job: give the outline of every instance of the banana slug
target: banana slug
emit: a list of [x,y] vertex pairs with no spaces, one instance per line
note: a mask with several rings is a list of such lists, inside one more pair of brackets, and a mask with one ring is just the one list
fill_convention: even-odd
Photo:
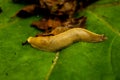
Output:
[[61,49],[66,47],[75,42],[81,41],[90,42],[100,42],[106,39],[107,38],[103,35],[100,35],[87,30],[82,28],[74,28],[70,29],[66,31],[56,35],[52,36],[42,36],[34,37],[30,37],[27,39],[28,43],[30,43],[32,47],[37,48],[41,50],[48,51],[57,51]]

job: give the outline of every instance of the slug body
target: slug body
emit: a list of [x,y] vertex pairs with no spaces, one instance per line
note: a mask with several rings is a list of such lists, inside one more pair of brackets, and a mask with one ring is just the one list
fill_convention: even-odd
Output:
[[54,36],[43,36],[33,37],[29,37],[27,41],[29,42],[27,43],[30,43],[32,47],[37,48],[41,50],[48,51],[57,51],[63,48],[68,46],[73,43],[79,41],[94,42],[99,42],[103,41],[106,37],[103,36],[105,35],[100,35],[87,30],[82,28],[74,28],[70,29],[62,33],[58,34]]

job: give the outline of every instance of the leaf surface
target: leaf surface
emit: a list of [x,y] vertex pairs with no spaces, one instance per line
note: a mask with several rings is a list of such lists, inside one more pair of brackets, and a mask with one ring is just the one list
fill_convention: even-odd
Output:
[[52,61],[54,58],[55,54],[50,52],[44,52],[33,48],[29,45],[22,46],[22,43],[26,41],[26,40],[29,36],[33,36],[37,33],[40,32],[35,29],[29,26],[33,20],[37,20],[40,18],[32,17],[27,19],[11,18],[23,5],[20,5],[14,4],[8,0],[0,0],[0,4],[3,10],[3,11],[0,15],[0,51],[0,80],[44,80],[46,75],[47,74],[49,70],[51,65],[52,65]]
[[[75,43],[66,48],[61,51],[60,51],[59,55],[53,54],[55,53],[41,51],[33,48],[29,45],[23,46],[20,44],[25,41],[29,36],[33,36],[37,33],[39,32],[39,31],[29,26],[34,20],[37,20],[41,17],[36,17],[36,16],[26,19],[15,18],[11,18],[17,11],[21,9],[24,5],[13,4],[10,0],[0,0],[0,6],[2,7],[3,11],[0,15],[0,68],[0,80],[42,80],[46,79],[53,80],[120,80],[120,62],[119,64],[120,56],[120,52],[119,48],[120,42],[120,17],[119,19],[120,13],[120,1],[118,0],[100,0],[97,2],[91,5],[84,10],[80,12],[78,16],[83,16],[83,15],[87,17],[87,24],[86,22],[87,29],[100,34],[104,34],[109,38],[105,41],[100,43],[91,43],[81,42]],[[52,64],[52,60],[55,60],[54,64]]]
[[80,42],[76,43],[65,49],[61,51],[61,53],[59,57],[59,59],[49,79],[52,80],[120,80],[120,75],[119,77],[120,71],[120,62],[119,64],[120,56],[120,52],[119,48],[120,42],[120,32],[119,34],[120,29],[120,25],[119,21],[120,21],[119,15],[120,17],[119,11],[120,13],[120,1],[110,0],[101,0],[96,3],[90,6],[82,12],[81,11],[79,15],[83,15],[87,16],[87,29],[100,34],[105,34],[108,38],[107,40],[101,43],[92,43]]

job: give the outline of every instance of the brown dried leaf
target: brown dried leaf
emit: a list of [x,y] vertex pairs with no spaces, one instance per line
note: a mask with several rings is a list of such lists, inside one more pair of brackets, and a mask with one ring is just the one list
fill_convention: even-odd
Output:
[[[32,27],[33,26],[41,30],[44,30],[45,32],[41,34],[37,34],[36,36],[47,36],[56,35],[65,31],[72,28],[77,28],[77,27],[81,28],[85,28],[86,17],[83,16],[79,18],[73,18],[74,13],[80,8],[82,8],[89,4],[89,3],[86,2],[92,2],[90,3],[97,1],[95,0],[83,0],[85,1],[81,0],[82,1],[74,0],[61,0],[63,1],[55,0],[35,0],[40,4],[34,4],[34,3],[25,7],[19,11],[16,15],[17,16],[23,18],[29,17],[33,15],[39,14],[43,14],[45,17],[45,18],[39,21],[36,21],[32,23]],[[22,0],[22,1],[16,0],[18,1],[14,0],[13,1],[14,3],[14,1],[18,2],[22,2],[24,1],[26,2],[29,0]]]
[[32,26],[36,27],[41,30],[45,30],[45,32],[46,32],[55,28],[59,26],[61,26],[61,24],[62,24],[60,20],[56,19],[47,19],[49,20],[45,19],[41,19],[43,20],[33,22],[32,25]]
[[43,20],[37,21],[32,22],[31,26],[35,27],[41,30],[47,30],[48,28],[47,24],[47,20],[45,19],[41,19]]
[[[17,12],[16,16],[23,18],[26,18],[34,15],[38,13],[40,9],[41,8],[37,5],[33,4],[34,5],[29,5],[25,7],[19,11]],[[38,12],[37,13],[37,11],[38,11]]]
[[81,28],[85,28],[86,17],[82,16],[83,17],[72,19],[68,19],[67,21],[63,22],[61,22],[61,21],[57,19],[56,20],[48,19],[50,20],[42,19],[42,20],[37,22],[37,21],[32,23],[32,26],[34,26],[38,28],[38,29],[45,30],[45,32],[43,33],[38,34],[35,36],[43,36],[56,35],[65,31],[72,28],[77,28],[77,27]]
[[71,20],[62,24],[62,26],[57,27],[50,32],[49,34],[56,35],[66,31],[72,28],[85,28],[86,17],[82,16],[84,17],[77,18],[79,19],[73,19],[71,22]]
[[73,18],[72,21],[72,25],[74,25],[75,27],[75,25],[80,27],[81,28],[85,28],[85,25],[87,17],[81,16],[83,17],[77,18]]
[[[42,14],[43,13],[49,13],[49,15],[47,14],[50,18],[51,14],[54,15],[58,15],[56,16],[61,15],[68,15],[70,19],[72,16],[73,18],[74,13],[78,11],[80,9],[87,6],[92,3],[98,0],[11,0],[15,3],[30,4],[32,4],[25,7],[17,13],[17,16],[25,18],[31,16],[35,14],[33,13],[38,13]],[[36,8],[38,9],[36,12]],[[40,13],[40,11],[41,10],[42,13]]]

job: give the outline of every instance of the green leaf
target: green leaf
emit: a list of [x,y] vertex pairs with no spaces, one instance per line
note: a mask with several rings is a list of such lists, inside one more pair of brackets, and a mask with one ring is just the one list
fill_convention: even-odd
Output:
[[87,29],[100,34],[105,34],[108,38],[107,40],[101,43],[93,43],[79,42],[74,44],[63,50],[62,50],[56,65],[53,70],[51,75],[49,78],[49,80],[120,80],[120,62],[119,64],[120,58],[120,48],[119,50],[120,44],[120,32],[119,34],[120,28],[120,17],[119,19],[120,13],[120,1],[118,0],[117,1],[113,0],[101,0],[96,3],[90,6],[82,12],[80,12],[80,15],[83,15],[87,16]]
[[46,79],[53,80],[120,80],[120,75],[119,77],[120,71],[120,52],[119,48],[120,42],[120,17],[119,19],[120,13],[120,1],[118,0],[100,0],[97,2],[91,5],[84,10],[80,12],[79,16],[87,16],[87,23],[86,25],[87,29],[100,34],[104,34],[109,38],[105,41],[100,43],[94,43],[78,42],[73,44],[59,52],[59,53],[55,54],[51,52],[46,52],[35,49],[30,46],[31,45],[22,46],[21,43],[25,41],[29,36],[33,36],[37,33],[39,32],[39,31],[31,27],[30,26],[31,22],[35,20],[38,20],[39,18],[35,16],[27,19],[13,18],[13,19],[10,17],[14,16],[17,11],[23,7],[24,7],[24,5],[14,4],[9,0],[0,0],[0,6],[2,7],[3,11],[0,15],[0,68],[0,80],[42,80]]
[[22,46],[22,43],[25,42],[28,37],[31,36],[32,36],[39,32],[38,31],[30,26],[31,22],[34,20],[38,20],[39,18],[34,17],[27,19],[11,18],[22,6],[23,5],[12,4],[14,3],[10,2],[12,0],[0,0],[0,6],[2,7],[3,11],[0,15],[0,80],[44,80],[49,70],[51,65],[52,65],[52,61],[54,58],[55,54],[50,52],[44,52],[33,48],[29,45]]

